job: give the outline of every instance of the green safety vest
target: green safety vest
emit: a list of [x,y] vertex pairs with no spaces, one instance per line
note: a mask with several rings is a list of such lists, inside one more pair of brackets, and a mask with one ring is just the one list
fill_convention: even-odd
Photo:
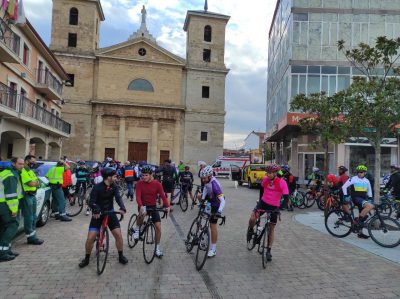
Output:
[[9,208],[12,213],[17,213],[18,211],[19,199],[23,198],[23,193],[20,180],[17,176],[17,190],[14,191],[16,192],[10,193],[6,193],[5,190],[5,183],[6,179],[10,177],[15,176],[12,171],[7,169],[1,172],[0,173],[0,203],[4,202],[5,203],[7,204]]
[[34,181],[38,181],[38,179],[35,173],[31,169],[28,171],[24,168],[23,167],[21,174],[22,186],[25,192],[35,192],[37,189],[37,187],[32,187],[27,185],[27,183]]
[[49,180],[49,183],[52,184],[62,184],[63,182],[63,176],[64,170],[65,172],[64,166],[54,166],[47,172],[46,176]]

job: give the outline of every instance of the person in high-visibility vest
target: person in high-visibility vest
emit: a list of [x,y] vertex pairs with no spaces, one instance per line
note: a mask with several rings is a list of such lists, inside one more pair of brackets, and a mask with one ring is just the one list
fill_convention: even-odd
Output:
[[133,184],[135,177],[135,173],[134,169],[129,161],[128,160],[125,164],[125,169],[124,167],[123,175],[125,179],[127,186],[128,191],[127,196],[128,200],[130,197],[130,201],[133,201],[134,193],[133,188]]
[[71,221],[72,219],[66,216],[65,207],[65,201],[64,194],[62,189],[63,179],[63,174],[65,170],[65,162],[64,158],[60,158],[58,163],[50,169],[45,176],[48,178],[52,194],[52,197],[55,202],[55,219],[62,221]]
[[35,165],[36,160],[35,156],[31,155],[27,155],[24,160],[25,166],[21,172],[21,177],[22,185],[24,192],[24,198],[20,202],[24,219],[24,229],[27,239],[27,244],[37,245],[41,245],[44,241],[40,239],[36,236],[36,228],[37,218],[36,211],[37,207],[36,200],[36,196],[37,188],[41,185],[36,175],[31,168]]
[[9,261],[15,259],[18,253],[11,251],[11,242],[17,232],[19,223],[18,222],[17,217],[19,205],[19,200],[23,198],[23,192],[21,182],[20,173],[24,165],[24,160],[20,158],[12,158],[12,165],[11,169],[7,169],[0,172],[0,262]]

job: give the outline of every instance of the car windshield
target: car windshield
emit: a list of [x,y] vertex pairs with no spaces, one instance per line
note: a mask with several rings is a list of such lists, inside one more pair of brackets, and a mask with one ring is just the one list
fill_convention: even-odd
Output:
[[32,168],[32,169],[37,176],[40,177],[44,177],[51,167],[55,165],[51,164],[46,164],[42,162],[37,162]]
[[254,166],[250,166],[251,171],[265,171],[266,167],[265,165],[252,165]]

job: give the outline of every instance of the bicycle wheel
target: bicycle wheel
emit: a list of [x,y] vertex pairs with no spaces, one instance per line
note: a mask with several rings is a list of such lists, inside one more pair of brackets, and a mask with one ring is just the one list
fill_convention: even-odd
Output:
[[[257,238],[257,234],[255,233],[253,233],[251,240],[247,242],[247,248],[249,251],[253,250],[256,245]],[[256,224],[253,229],[253,231],[255,227],[255,232],[257,232],[258,226],[257,224]],[[247,239],[247,231],[246,233],[246,241]],[[248,229],[247,230],[248,232]]]
[[267,261],[266,258],[266,250],[267,246],[268,232],[268,223],[266,223],[264,227],[264,231],[262,237],[261,246],[262,264],[262,265],[265,270]]
[[133,238],[134,228],[136,226],[137,220],[137,215],[135,214],[133,214],[130,219],[129,222],[127,232],[127,239],[129,248],[134,248],[138,242],[138,240],[136,240]]
[[325,203],[326,199],[324,195],[320,195],[316,200],[318,208],[322,211],[324,211]]
[[392,213],[392,207],[391,203],[386,202],[376,206],[379,211],[380,215],[385,216],[391,217]]
[[103,227],[101,227],[96,246],[97,251],[96,256],[97,254],[97,274],[100,275],[102,274],[105,268],[108,255],[109,245],[109,236],[108,229]]
[[209,249],[210,243],[210,236],[208,227],[205,227],[201,232],[199,238],[197,249],[195,262],[197,271],[198,270],[199,272],[203,267],[206,261]]
[[336,210],[338,209],[330,211],[325,219],[325,226],[328,232],[332,235],[336,237],[341,238],[348,236],[351,232],[351,220],[350,220],[346,222],[344,219],[344,212],[341,210]]
[[179,203],[182,211],[185,212],[188,208],[188,202],[187,193],[183,194],[181,192],[180,199]]
[[326,218],[328,214],[332,209],[333,205],[333,199],[330,195],[330,197],[328,197],[325,203],[324,210],[324,217]]
[[380,216],[376,215],[370,219],[368,226],[368,232],[374,242],[383,247],[388,248],[392,248],[398,246],[400,243],[400,223],[394,219],[387,216]]
[[300,209],[304,209],[306,208],[305,201],[305,194],[303,192],[299,191],[297,191],[296,197],[298,204],[298,208]]
[[72,217],[76,216],[80,214],[83,208],[83,203],[84,197],[82,189],[77,196],[69,196],[69,197],[65,199],[65,209],[67,216]]
[[308,208],[312,207],[314,205],[315,201],[315,197],[312,192],[307,192],[305,195],[305,206]]
[[196,217],[192,223],[188,233],[187,236],[186,241],[185,239],[186,250],[188,253],[191,252],[194,246],[197,245],[198,239],[199,228],[200,226],[198,222],[198,217]]
[[151,222],[146,225],[144,234],[143,245],[143,253],[144,259],[147,264],[149,264],[154,260],[156,249],[155,227],[154,223]]

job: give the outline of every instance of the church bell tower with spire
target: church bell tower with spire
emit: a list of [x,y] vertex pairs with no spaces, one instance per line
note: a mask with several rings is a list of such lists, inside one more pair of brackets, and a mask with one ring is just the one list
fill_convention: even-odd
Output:
[[225,64],[225,37],[226,27],[230,17],[225,15],[208,11],[208,1],[205,0],[204,10],[194,10],[188,11],[184,25],[184,29],[187,33],[186,73],[185,96],[184,100],[186,108],[185,119],[184,156],[185,163],[193,165],[200,160],[210,163],[223,154],[224,129],[225,117],[225,85],[226,77],[229,71]]

